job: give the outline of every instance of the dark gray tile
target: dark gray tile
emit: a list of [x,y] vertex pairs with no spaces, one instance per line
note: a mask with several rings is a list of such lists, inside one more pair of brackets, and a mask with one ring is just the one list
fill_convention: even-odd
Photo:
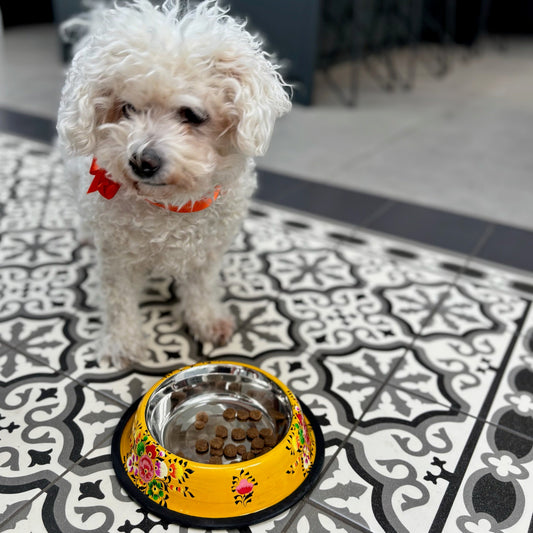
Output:
[[345,189],[292,177],[285,176],[265,171],[259,171],[259,190],[257,195],[258,199],[269,201],[324,217],[352,224],[360,225],[380,211],[389,203],[388,199],[373,195]]
[[283,198],[305,187],[307,183],[306,180],[287,176],[266,170],[258,169],[258,189],[255,196],[258,200],[263,200],[268,202],[277,203]]
[[56,126],[55,121],[49,119],[26,114],[11,110],[0,108],[0,131],[2,131],[20,136],[29,138],[47,143],[52,143],[56,135]]
[[493,231],[477,255],[478,257],[517,268],[526,270],[533,271],[533,232],[501,225],[496,225]]
[[418,241],[430,245],[444,248],[466,254],[472,253],[489,226],[488,223],[474,218],[450,213],[435,209],[423,207],[407,203],[399,202],[393,204],[390,208],[370,223],[368,227],[390,234]]

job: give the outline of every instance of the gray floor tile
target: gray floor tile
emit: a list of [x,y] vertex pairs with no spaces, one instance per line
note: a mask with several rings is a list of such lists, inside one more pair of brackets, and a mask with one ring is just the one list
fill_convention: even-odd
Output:
[[435,245],[468,255],[474,252],[489,228],[488,224],[478,219],[398,202],[391,205],[389,209],[370,222],[368,227],[387,233],[429,244]]
[[476,255],[478,257],[529,271],[533,271],[533,260],[529,252],[533,246],[532,233],[523,230],[496,225],[483,246]]

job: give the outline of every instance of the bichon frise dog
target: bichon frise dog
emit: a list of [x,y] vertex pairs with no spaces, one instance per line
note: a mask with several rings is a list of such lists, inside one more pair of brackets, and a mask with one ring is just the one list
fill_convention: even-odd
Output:
[[58,134],[68,176],[76,177],[81,216],[92,231],[97,253],[104,320],[101,354],[117,365],[146,356],[147,349],[141,328],[138,300],[146,274],[176,278],[183,317],[196,339],[218,345],[226,344],[234,332],[234,320],[222,304],[219,276],[223,255],[237,232],[257,183],[252,157],[265,154],[276,118],[289,111],[291,104],[278,68],[261,48],[261,42],[212,0],[205,1],[188,10],[177,0],[169,0],[157,8],[148,0],[136,0],[106,9],[99,9],[90,17],[89,32],[80,43],[67,76],[58,114]]

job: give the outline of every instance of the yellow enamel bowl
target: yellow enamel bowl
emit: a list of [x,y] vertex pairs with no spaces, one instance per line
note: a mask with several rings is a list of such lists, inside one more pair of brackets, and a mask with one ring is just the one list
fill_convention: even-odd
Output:
[[324,443],[321,429],[309,409],[277,378],[253,366],[223,361],[196,364],[172,373],[157,383],[124,414],[115,432],[112,447],[113,466],[120,482],[129,494],[145,508],[168,521],[191,527],[220,528],[234,528],[266,520],[277,515],[301,499],[316,482],[324,461]]

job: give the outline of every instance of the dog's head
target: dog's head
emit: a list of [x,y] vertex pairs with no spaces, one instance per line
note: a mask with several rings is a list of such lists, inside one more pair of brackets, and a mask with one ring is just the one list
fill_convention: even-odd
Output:
[[262,155],[268,147],[275,119],[290,110],[290,102],[277,67],[262,49],[260,41],[245,30],[244,26],[229,16],[212,0],[206,0],[190,11],[180,8],[179,0],[168,0],[158,9],[147,0],[135,0],[129,4],[99,11],[93,15],[90,32],[82,41],[67,76],[59,111],[58,130],[61,141],[70,154],[95,156],[100,166],[109,171],[116,180],[149,198],[193,197],[207,190],[216,174],[230,174],[244,157]]

